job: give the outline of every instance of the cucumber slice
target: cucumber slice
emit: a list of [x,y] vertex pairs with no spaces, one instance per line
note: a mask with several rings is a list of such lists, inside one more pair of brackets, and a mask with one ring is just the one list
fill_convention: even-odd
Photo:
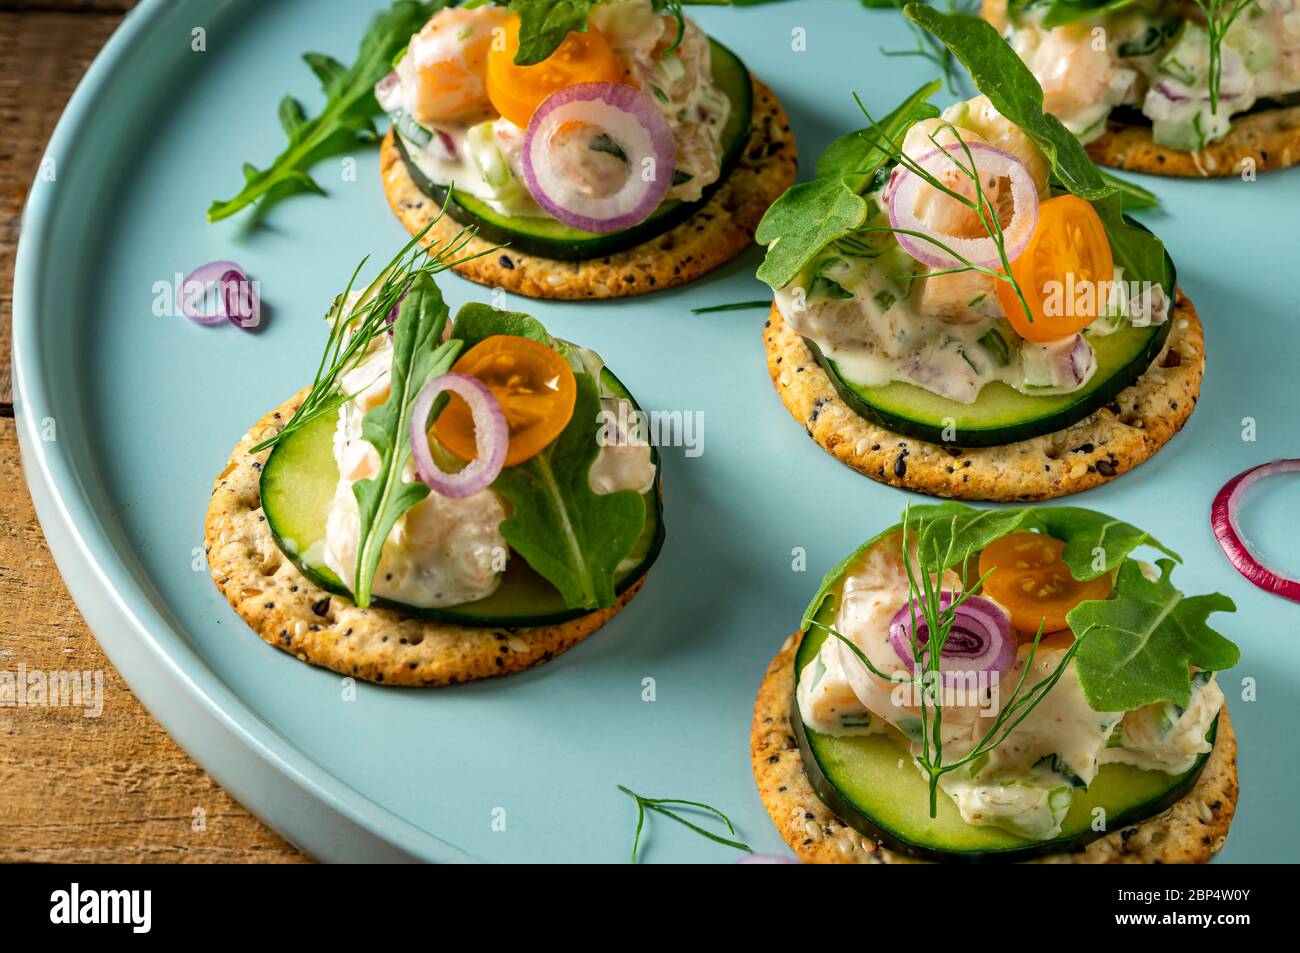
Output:
[[[259,479],[263,509],[276,544],[307,578],[323,590],[351,599],[350,589],[315,556],[325,538],[326,521],[339,476],[333,453],[333,438],[338,416],[329,412],[318,418],[275,445]],[[424,619],[472,627],[530,627],[557,624],[585,615],[589,610],[567,608],[559,592],[517,555],[511,559],[496,592],[476,602],[441,608],[421,608],[379,598],[373,603]],[[655,484],[644,496],[646,515],[643,531],[626,562],[633,567],[618,576],[615,589],[620,594],[643,576],[658,556],[664,540],[660,478],[657,474]],[[607,368],[600,381],[608,391],[632,401],[630,393]],[[654,462],[659,465],[657,449],[652,451]]]
[[462,225],[478,227],[478,236],[489,242],[506,245],[523,253],[559,260],[585,260],[607,256],[643,243],[667,231],[689,218],[705,204],[734,168],[741,156],[748,139],[752,116],[752,84],[748,69],[736,55],[711,38],[712,67],[715,85],[730,99],[731,109],[721,137],[723,154],[719,179],[706,189],[700,200],[688,204],[676,200],[663,203],[648,219],[629,229],[606,235],[598,235],[570,227],[552,218],[531,216],[508,216],[494,210],[482,200],[458,191],[448,205],[446,187],[428,179],[411,160],[400,137],[395,137],[394,141],[409,174],[420,190],[446,208],[448,216]]
[[[840,397],[860,416],[897,434],[933,442],[974,448],[1002,445],[1065,429],[1113,400],[1124,389],[1139,379],[1158,355],[1171,329],[1171,320],[1159,325],[1125,328],[1103,337],[1089,339],[1097,356],[1098,369],[1085,387],[1069,394],[1035,396],[1022,393],[997,380],[984,386],[974,404],[961,404],[914,385],[900,381],[868,388],[845,379],[837,365],[807,338],[804,342],[827,374]],[[945,429],[956,438],[945,441]]]
[[[1088,789],[1076,791],[1059,835],[1049,841],[1034,841],[997,828],[966,824],[952,801],[940,792],[935,819],[930,818],[928,784],[911,760],[898,733],[848,737],[825,736],[805,727],[798,711],[797,692],[792,696],[791,721],[807,773],[819,798],[847,825],[891,849],[920,859],[1011,862],[1078,850],[1106,834],[1161,813],[1191,790],[1210,755],[1205,753],[1187,773],[1177,776],[1120,764],[1104,764]],[[823,630],[816,629],[805,634],[795,658],[796,680],[827,638]],[[833,624],[839,597],[838,587],[822,605],[816,618],[824,624]],[[1105,811],[1106,831],[1092,830],[1095,809]],[[1206,737],[1213,742],[1217,728],[1217,718]]]

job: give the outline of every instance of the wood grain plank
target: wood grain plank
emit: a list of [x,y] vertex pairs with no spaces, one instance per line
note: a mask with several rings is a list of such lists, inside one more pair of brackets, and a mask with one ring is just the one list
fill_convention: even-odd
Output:
[[10,376],[13,267],[23,205],[42,158],[47,141],[67,101],[90,62],[122,18],[118,13],[0,13],[0,144],[0,408],[6,408],[13,402]]
[[29,673],[102,672],[102,715],[85,717],[95,691],[93,674],[81,707],[0,707],[0,862],[300,862],[308,859],[240,806],[186,755],[142,706],[107,659],[80,616],[59,575],[44,540],[21,474],[14,420],[0,418],[0,619],[0,680],[22,667]]
[[62,12],[67,13],[90,12],[109,12],[124,13],[136,5],[139,0],[0,0],[0,11],[29,12]]

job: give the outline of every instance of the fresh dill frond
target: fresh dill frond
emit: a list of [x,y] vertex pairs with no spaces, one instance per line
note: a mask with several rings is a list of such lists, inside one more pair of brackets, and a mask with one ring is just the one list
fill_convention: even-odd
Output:
[[452,267],[493,252],[493,247],[466,256],[461,254],[477,233],[473,227],[462,228],[448,239],[423,246],[422,241],[445,213],[441,212],[410,240],[362,291],[356,301],[350,301],[358,278],[370,256],[363,258],[354,271],[342,293],[335,298],[329,313],[330,332],[309,393],[280,431],[252,447],[248,452],[256,453],[274,446],[281,440],[325,414],[333,412],[350,396],[342,392],[340,379],[360,363],[379,334],[388,332],[392,315],[418,274],[436,275]]
[[638,812],[636,829],[631,850],[630,863],[637,864],[639,843],[644,827],[646,811],[651,811],[671,819],[711,841],[746,852],[751,852],[751,848],[743,842],[726,838],[700,827],[671,810],[667,806],[685,807],[711,813],[722,821],[731,835],[737,835],[734,826],[726,814],[711,805],[691,800],[671,798],[646,798],[619,784],[618,789],[633,799],[637,805]]
[[1194,0],[1195,4],[1202,12],[1206,20],[1206,28],[1209,39],[1209,61],[1208,80],[1211,108],[1211,114],[1217,115],[1222,74],[1222,46],[1227,33],[1238,17],[1255,0]]
[[690,313],[697,315],[763,308],[769,308],[772,303],[770,299],[737,302],[691,309]]

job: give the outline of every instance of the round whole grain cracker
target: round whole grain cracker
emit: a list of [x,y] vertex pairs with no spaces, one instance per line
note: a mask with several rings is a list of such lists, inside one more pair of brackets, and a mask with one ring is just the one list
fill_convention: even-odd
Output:
[[800,336],[785,322],[774,303],[763,332],[770,375],[786,407],[817,444],[845,464],[880,482],[940,497],[1005,502],[1043,500],[1072,494],[1102,484],[1147,460],[1175,435],[1187,420],[1197,401],[1204,369],[1204,331],[1192,303],[1179,290],[1170,319],[1173,323],[1165,347],[1144,375],[1107,406],[1062,431],[1001,446],[959,449],[899,435],[861,418],[844,403]]
[[1300,162],[1300,105],[1266,109],[1234,118],[1228,134],[1197,152],[1186,152],[1155,144],[1151,125],[1129,124],[1113,120],[1108,122],[1106,132],[1086,146],[1090,156],[1100,164],[1135,172],[1178,177],[1225,177],[1243,174],[1248,168],[1254,172],[1286,169]]
[[387,685],[416,686],[446,685],[519,672],[549,660],[596,632],[633,598],[644,580],[639,580],[620,595],[615,604],[561,624],[530,628],[473,628],[428,621],[385,608],[358,609],[350,600],[326,592],[307,579],[277,547],[261,509],[259,479],[270,449],[251,455],[247,450],[282,428],[308,392],[304,390],[261,419],[241,439],[214,484],[205,523],[205,550],[211,577],[241,618],[265,641],[302,660],[349,676]]
[[[472,281],[528,297],[573,300],[632,296],[685,284],[722,265],[753,245],[755,229],[768,207],[793,183],[796,172],[795,142],[787,115],[770,89],[751,76],[755,93],[750,138],[738,163],[700,211],[668,231],[640,245],[609,256],[582,261],[560,261],[504,248],[456,266],[454,271]],[[382,145],[381,166],[384,188],[391,208],[412,235],[419,233],[438,213],[439,205],[419,189],[407,170],[389,132]],[[463,227],[446,215],[427,234],[426,243],[447,242]],[[462,250],[461,256],[492,250],[495,244],[474,236]]]
[[[794,661],[802,633],[792,635],[770,665],[756,697],[751,732],[751,762],[761,801],[787,844],[804,863],[889,864],[922,862],[890,850],[848,826],[818,798],[806,773],[790,724],[791,702],[795,682]],[[1036,859],[1035,863],[1109,864],[1114,863],[1205,863],[1224,845],[1238,798],[1236,738],[1225,706],[1221,711],[1215,747],[1192,791],[1163,813],[1095,840],[1079,852],[1058,854]]]

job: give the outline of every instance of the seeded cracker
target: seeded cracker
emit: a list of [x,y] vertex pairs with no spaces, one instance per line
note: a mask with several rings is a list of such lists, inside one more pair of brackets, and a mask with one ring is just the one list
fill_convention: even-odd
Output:
[[629,587],[610,608],[598,610],[563,624],[533,628],[472,628],[427,621],[385,608],[358,609],[351,601],[326,592],[307,580],[277,547],[262,512],[259,485],[262,467],[272,450],[249,455],[248,449],[283,427],[307,393],[305,389],[259,421],[239,442],[224,470],[216,477],[205,524],[205,549],[212,579],[239,615],[265,641],[305,661],[353,677],[387,685],[420,686],[448,685],[522,671],[555,657],[597,631],[631,600],[644,580]]
[[1141,379],[1121,392],[1113,403],[1062,431],[1001,446],[959,450],[896,434],[863,419],[845,405],[801,338],[785,323],[774,304],[763,332],[770,375],[786,407],[817,444],[844,463],[880,482],[940,497],[1005,502],[1044,500],[1069,495],[1104,483],[1148,460],[1182,428],[1197,403],[1204,370],[1204,331],[1192,304],[1179,290],[1170,319],[1173,323],[1166,346]]

